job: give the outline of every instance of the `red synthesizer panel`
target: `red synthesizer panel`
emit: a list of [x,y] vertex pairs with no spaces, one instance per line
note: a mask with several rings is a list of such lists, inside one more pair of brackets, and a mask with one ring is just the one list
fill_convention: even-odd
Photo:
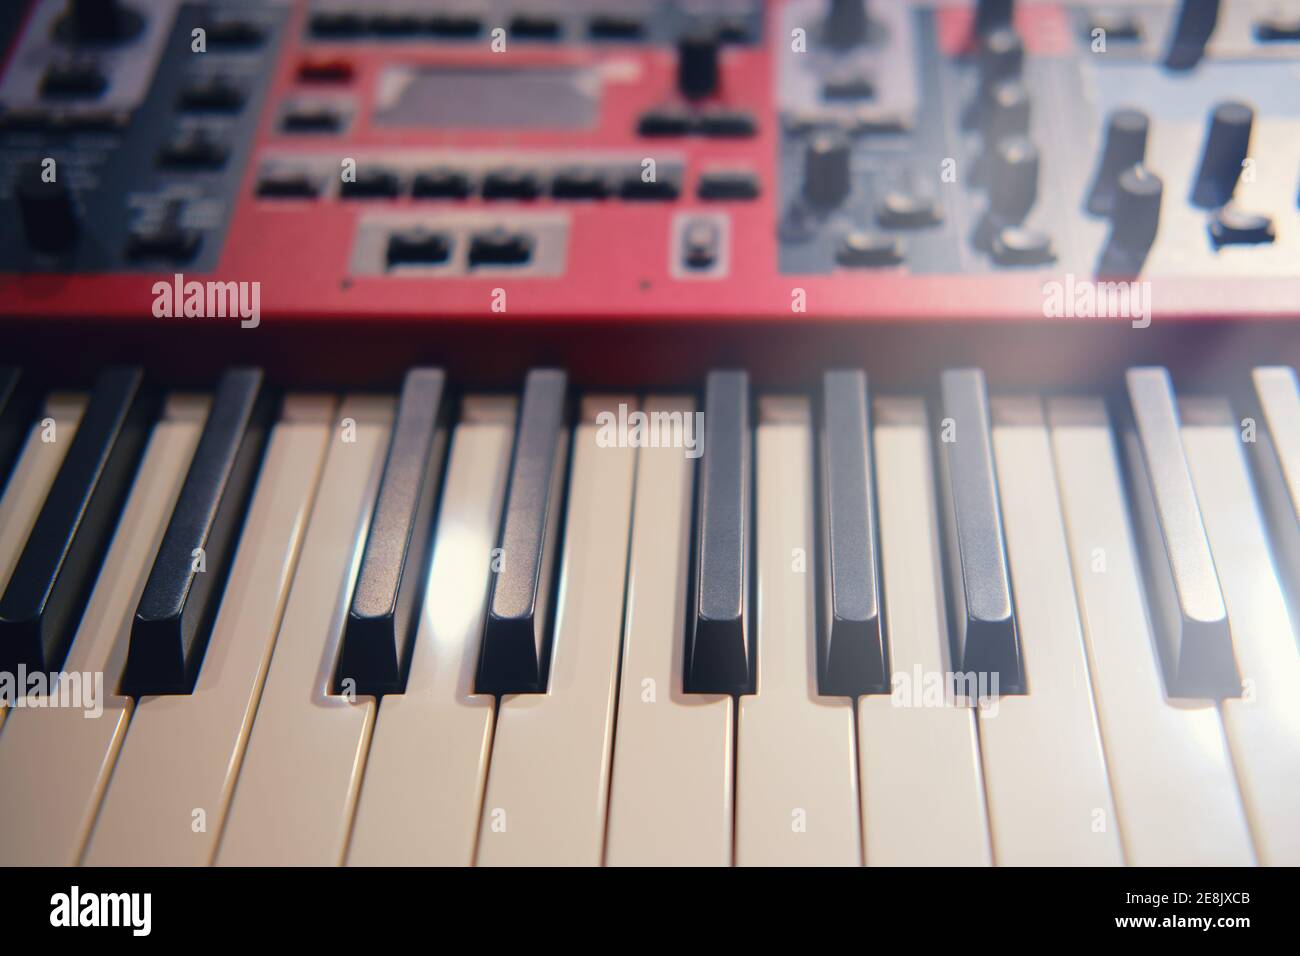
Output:
[[[1300,306],[1299,155],[1260,157],[1259,182],[1238,183],[1272,220],[1270,241],[1218,244],[1186,194],[1195,158],[1208,143],[1217,71],[1254,91],[1254,143],[1297,145],[1300,118],[1275,83],[1293,92],[1300,43],[1262,43],[1251,11],[1223,12],[1197,66],[1174,75],[1163,59],[1179,12],[1174,3],[1134,4],[1147,39],[1125,46],[1118,33],[1105,60],[1086,45],[1092,5],[1022,2],[1011,21],[1023,44],[1023,84],[1033,98],[1028,131],[1042,154],[1035,213],[1055,247],[1044,261],[996,261],[966,239],[988,198],[973,181],[988,158],[987,131],[963,126],[957,115],[989,82],[982,30],[970,3],[875,3],[861,43],[829,47],[828,3],[796,1],[766,4],[627,4],[624,19],[641,33],[593,39],[592,4],[541,4],[541,32],[522,30],[513,4],[450,6],[482,13],[466,38],[385,29],[380,3],[140,4],[146,15],[167,19],[156,70],[123,140],[31,133],[9,122],[2,161],[12,167],[25,155],[142,147],[131,182],[83,180],[119,199],[82,227],[92,240],[98,223],[115,217],[115,238],[145,216],[151,197],[177,195],[204,172],[156,168],[152,142],[203,124],[171,104],[193,76],[239,79],[249,141],[231,144],[225,172],[231,187],[179,211],[184,223],[203,223],[199,255],[104,262],[26,254],[10,216],[0,315],[143,321],[154,315],[158,281],[259,282],[261,317],[272,324],[614,321],[810,324],[864,320],[967,322],[1044,319],[1049,295],[1098,277],[1097,255],[1112,224],[1086,216],[1081,202],[1098,167],[1114,90],[1150,74],[1150,87],[1128,87],[1151,119],[1151,144],[1187,167],[1167,169],[1158,233],[1140,273],[1150,314],[1161,320],[1293,317]],[[438,232],[448,227],[459,245],[474,228],[517,233],[536,242],[533,262],[460,268],[391,266],[376,249],[395,231]],[[934,237],[881,228],[871,217],[901,181],[941,210]],[[169,53],[205,16],[215,23],[252,22],[262,35],[252,52]],[[566,198],[550,188],[553,177],[595,161],[614,171],[603,198]],[[624,197],[618,177],[650,161],[675,179],[671,198]],[[465,198],[427,198],[413,188],[421,172],[463,168],[477,181]],[[320,179],[311,197],[266,196],[262,180],[300,165]],[[521,171],[539,176],[536,196],[490,198],[480,184],[492,173]],[[343,196],[340,170],[348,158],[364,177],[397,176],[392,195]],[[37,3],[15,33],[7,72],[23,71],[47,4]],[[896,258],[847,263],[828,244],[852,241],[900,243]],[[698,272],[685,263],[692,226],[722,246],[721,262]],[[742,175],[753,197],[701,198],[702,183],[717,173]],[[813,168],[813,139],[844,135],[845,170]],[[842,210],[807,200],[836,174],[853,178]],[[338,110],[336,128],[291,128],[290,111]],[[827,91],[855,72],[880,88],[857,101]],[[687,133],[646,136],[645,122],[657,112],[691,124]],[[732,116],[751,126],[717,135],[699,131]],[[517,97],[555,117],[521,115]],[[705,33],[703,52],[683,38]],[[25,119],[10,96],[5,115]]]

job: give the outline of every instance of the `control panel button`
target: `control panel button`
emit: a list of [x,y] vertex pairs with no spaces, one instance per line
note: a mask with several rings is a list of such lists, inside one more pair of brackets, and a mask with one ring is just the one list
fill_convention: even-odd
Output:
[[833,47],[842,50],[859,45],[867,39],[869,24],[866,0],[830,0],[829,7],[824,26],[826,42]]
[[1011,136],[999,142],[993,151],[989,181],[989,200],[991,213],[1005,224],[1013,224],[1020,221],[1033,205],[1037,197],[1040,161],[1040,154],[1034,143],[1024,136]]
[[88,61],[73,61],[53,64],[48,68],[41,81],[40,92],[43,97],[54,99],[88,99],[100,96],[107,88],[108,80],[96,64]]
[[116,44],[132,39],[140,33],[143,27],[143,16],[120,0],[69,0],[64,15],[55,26],[55,35],[64,42],[76,44]]
[[281,127],[283,131],[293,133],[336,133],[342,131],[347,121],[342,110],[330,103],[316,102],[294,103],[286,108],[282,116]]
[[698,121],[698,131],[707,137],[726,138],[746,138],[756,135],[758,124],[753,114],[743,110],[717,107],[704,110],[700,115]]
[[995,144],[1006,137],[1026,133],[1029,128],[1031,105],[1030,93],[1020,80],[1011,79],[998,82],[987,90],[981,113],[981,119],[986,141]]
[[721,230],[717,223],[709,219],[694,219],[686,223],[681,235],[681,253],[683,265],[690,270],[704,270],[713,268],[718,262],[721,246]]
[[128,239],[127,254],[132,260],[163,260],[175,263],[190,262],[197,254],[201,241],[201,234],[196,230],[183,226],[181,222],[183,202],[170,202],[160,222],[132,230]]
[[687,135],[691,130],[693,118],[689,112],[683,109],[669,107],[650,110],[642,114],[638,122],[638,133],[643,136],[654,137]]
[[414,36],[420,33],[422,29],[422,24],[420,18],[412,12],[390,11],[382,11],[371,15],[367,22],[370,32],[381,37],[399,37]]
[[525,266],[532,258],[535,248],[535,240],[530,234],[498,228],[489,231],[477,233],[471,236],[468,254],[468,263],[470,268],[489,266]]
[[713,200],[751,200],[757,198],[760,192],[759,180],[756,174],[747,170],[715,170],[701,173],[697,188],[697,193],[700,199]]
[[1263,42],[1296,41],[1300,40],[1300,10],[1283,7],[1264,13],[1255,23],[1254,30],[1256,38]]
[[1127,169],[1118,176],[1111,209],[1112,223],[1112,241],[1131,253],[1145,252],[1153,243],[1158,230],[1163,192],[1163,181],[1144,166],[1136,165]]
[[876,208],[876,218],[879,225],[886,228],[917,228],[935,225],[942,221],[942,212],[938,203],[932,198],[901,190],[890,190],[882,199]]
[[261,45],[265,38],[265,31],[262,26],[253,21],[241,19],[224,19],[205,25],[208,48],[225,50],[242,49],[250,49]]
[[1149,126],[1148,114],[1136,109],[1124,108],[1113,111],[1108,119],[1102,156],[1099,167],[1088,196],[1087,207],[1092,214],[1103,215],[1109,214],[1119,178],[1124,171],[1144,162]]
[[832,72],[822,84],[822,99],[833,102],[856,102],[873,99],[876,94],[876,84],[873,75],[859,67],[841,67]]
[[539,15],[530,15],[520,14],[512,18],[509,25],[509,31],[512,38],[524,40],[539,41],[557,41],[561,35],[560,23],[556,18]]
[[465,40],[477,37],[483,29],[481,21],[472,15],[451,13],[434,15],[428,22],[428,28],[431,34],[440,38]]
[[317,179],[305,171],[299,170],[284,169],[264,172],[259,179],[257,187],[257,196],[267,198],[315,198],[319,195],[321,187]]
[[1247,104],[1236,100],[1218,103],[1211,112],[1201,161],[1192,195],[1192,202],[1202,208],[1216,208],[1227,203],[1231,199],[1248,153],[1255,111]]
[[714,31],[705,29],[694,29],[683,35],[678,41],[678,59],[677,82],[679,94],[688,99],[700,99],[714,95],[718,92],[720,81],[719,54],[719,41]]
[[412,193],[415,198],[463,199],[471,195],[472,187],[470,176],[465,172],[450,168],[436,168],[416,173],[414,180]]
[[394,171],[385,167],[367,166],[357,168],[355,179],[342,181],[340,185],[340,197],[347,199],[389,199],[398,197],[402,190],[401,177]]
[[386,249],[386,262],[389,268],[407,265],[438,265],[447,263],[451,258],[452,240],[448,235],[421,227],[412,228],[396,232],[389,237]]
[[73,203],[71,192],[63,179],[57,178],[52,182],[47,182],[44,168],[41,163],[33,162],[20,167],[15,191],[26,240],[32,248],[45,253],[64,252],[74,245],[80,233],[79,218]]
[[321,11],[313,14],[309,22],[310,32],[316,37],[333,39],[338,38],[349,38],[361,35],[365,29],[365,23],[360,14],[349,11]]
[[1007,226],[999,230],[992,243],[992,252],[995,262],[1004,265],[1038,265],[1051,262],[1055,257],[1051,240],[1048,235],[1040,231],[1019,226]]
[[539,197],[541,193],[541,184],[538,175],[525,169],[504,168],[488,172],[484,178],[482,188],[483,199],[497,199],[530,200]]
[[626,200],[671,201],[677,199],[680,193],[680,184],[675,176],[660,175],[651,181],[645,181],[640,172],[626,174],[619,185],[619,197]]
[[594,40],[631,42],[643,39],[645,32],[644,23],[636,17],[612,13],[595,15],[589,21],[587,31],[590,38]]
[[1141,21],[1133,14],[1120,10],[1103,10],[1092,14],[1088,19],[1086,36],[1082,39],[1091,44],[1096,31],[1100,30],[1107,41],[1135,42],[1142,38]]
[[1275,228],[1272,219],[1265,215],[1246,211],[1230,204],[1217,210],[1211,218],[1209,231],[1216,248],[1234,244],[1260,244],[1273,242],[1276,236]]
[[840,265],[851,267],[880,267],[897,265],[903,261],[904,247],[902,240],[892,237],[855,229],[842,236],[836,251],[836,258]]
[[233,81],[216,73],[190,81],[182,90],[178,106],[185,111],[210,112],[236,112],[243,107],[246,97],[243,89]]
[[182,131],[163,145],[159,152],[158,161],[162,167],[197,170],[216,170],[225,165],[230,153],[229,146],[215,135],[202,128]]
[[835,130],[825,130],[814,133],[809,139],[804,150],[803,195],[812,205],[825,208],[837,205],[847,197],[851,187],[850,166],[851,149],[848,139],[842,132]]
[[612,193],[612,186],[606,173],[602,169],[586,167],[577,167],[570,169],[562,170],[555,175],[551,184],[551,195],[557,199],[575,200],[586,199],[604,199]]

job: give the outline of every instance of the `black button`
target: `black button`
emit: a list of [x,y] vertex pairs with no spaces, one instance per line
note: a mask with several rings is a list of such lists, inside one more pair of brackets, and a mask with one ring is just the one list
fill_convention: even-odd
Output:
[[1251,244],[1272,243],[1275,238],[1275,229],[1272,219],[1266,215],[1248,212],[1231,205],[1227,205],[1216,211],[1212,217],[1209,230],[1216,247],[1233,244]]
[[525,265],[531,260],[535,247],[535,240],[527,233],[514,232],[501,228],[476,234],[471,237],[468,258],[470,268],[481,266],[514,266]]
[[451,256],[452,242],[449,236],[420,227],[413,228],[390,234],[386,251],[386,260],[389,268],[404,265],[436,265],[448,262]]
[[219,21],[205,26],[207,42],[210,47],[225,49],[247,49],[260,45],[264,38],[265,34],[261,26],[251,21],[234,19]]
[[0,127],[6,130],[25,132],[33,132],[42,131],[54,125],[55,119],[54,115],[43,109],[25,109],[6,110],[0,118]]
[[482,29],[481,23],[476,17],[452,14],[434,15],[428,22],[429,31],[436,36],[447,38],[464,39],[476,37]]
[[379,36],[408,36],[420,33],[422,26],[420,18],[411,13],[390,12],[373,14],[369,19],[368,24],[370,31]]
[[341,131],[344,125],[344,118],[341,112],[332,105],[323,103],[309,103],[290,106],[283,115],[281,126],[285,132],[302,133],[331,133]]
[[873,78],[867,73],[855,70],[848,70],[827,78],[823,85],[822,94],[824,99],[832,101],[857,101],[870,99],[875,96],[875,84]]
[[992,250],[995,261],[1003,265],[1033,265],[1051,262],[1055,257],[1050,237],[1036,230],[1015,226],[1009,226],[1001,229],[993,241]]
[[307,172],[299,170],[273,170],[262,174],[257,185],[257,195],[266,198],[315,198],[320,192],[320,183]]
[[740,170],[706,172],[701,174],[698,185],[698,196],[702,199],[727,200],[753,200],[761,193],[758,177],[752,172]]
[[363,167],[357,169],[355,180],[351,181],[344,180],[340,187],[340,197],[349,199],[360,198],[364,199],[375,198],[395,198],[401,194],[401,180],[396,172],[382,167]]
[[942,221],[942,212],[936,201],[929,197],[918,195],[901,190],[893,190],[886,194],[877,207],[876,213],[877,222],[884,228],[916,228],[934,225]]
[[413,186],[413,195],[417,198],[434,198],[461,199],[470,196],[472,186],[468,174],[459,170],[440,168],[417,173]]
[[721,232],[716,222],[706,219],[696,219],[687,223],[682,233],[682,261],[687,268],[699,270],[711,268],[717,263],[721,241]]
[[1114,40],[1129,42],[1140,40],[1142,34],[1141,23],[1137,17],[1129,13],[1121,11],[1104,11],[1093,14],[1089,19],[1088,32],[1085,41],[1091,43],[1095,30],[1103,30],[1107,41]]
[[353,37],[360,35],[364,30],[364,21],[359,14],[343,11],[335,12],[320,12],[313,15],[310,21],[310,29],[313,35],[320,37],[336,38]]
[[719,43],[716,34],[711,30],[696,28],[683,35],[678,42],[678,56],[677,87],[682,96],[692,100],[715,95],[719,85]]
[[876,267],[897,265],[903,260],[904,248],[901,240],[886,236],[860,231],[852,231],[843,236],[837,250],[836,258],[841,265],[853,267]]
[[757,134],[757,122],[751,114],[745,111],[722,108],[705,110],[699,118],[699,131],[704,135],[712,137],[733,138],[751,137]]
[[1225,101],[1216,104],[1211,113],[1200,165],[1193,190],[1192,203],[1206,209],[1213,209],[1226,204],[1231,199],[1248,153],[1255,111],[1249,104],[1237,101]]
[[551,184],[551,195],[557,199],[603,199],[611,194],[611,185],[607,176],[602,170],[589,168],[575,168],[557,173]]
[[745,44],[751,39],[751,29],[745,17],[723,17],[713,21],[713,30],[720,43],[727,44]]
[[1255,24],[1254,30],[1256,38],[1265,42],[1288,41],[1300,40],[1300,11],[1292,11],[1283,9],[1263,15]]
[[641,39],[644,35],[644,25],[639,19],[613,14],[592,16],[588,26],[588,35],[594,40],[623,41],[632,41]]
[[509,28],[511,36],[518,39],[550,41],[559,40],[561,30],[559,21],[551,17],[531,15],[517,15],[510,22]]
[[680,193],[680,185],[674,176],[657,177],[654,181],[647,182],[642,179],[640,173],[626,175],[621,184],[619,194],[621,198],[628,200],[652,200],[667,201],[676,199]]
[[32,247],[40,252],[57,253],[70,249],[76,242],[81,232],[79,215],[65,177],[58,177],[52,182],[45,181],[43,165],[35,160],[18,167],[14,191],[26,238]]
[[94,63],[73,63],[51,65],[42,80],[40,93],[44,98],[94,98],[102,94],[107,86],[107,79]]
[[506,168],[489,172],[483,180],[482,194],[484,199],[515,199],[528,200],[537,198],[541,192],[540,182],[534,173],[524,170]]
[[306,58],[299,65],[297,73],[299,82],[323,84],[342,84],[350,82],[353,75],[353,67],[350,60],[330,57],[328,58]]
[[131,233],[128,243],[128,256],[133,259],[159,259],[175,262],[187,262],[193,259],[197,253],[201,242],[201,237],[197,230],[183,228],[174,222],[169,221],[155,228],[136,230]]
[[229,146],[202,128],[183,132],[164,144],[159,153],[158,160],[159,164],[166,167],[192,169],[220,169],[226,162],[229,155]]
[[690,132],[692,124],[692,116],[684,110],[668,108],[647,111],[641,115],[638,124],[638,133],[643,136],[683,136]]
[[218,75],[211,75],[192,82],[182,90],[179,102],[180,108],[189,111],[216,112],[233,112],[241,109],[245,101],[245,95],[242,89],[230,80]]

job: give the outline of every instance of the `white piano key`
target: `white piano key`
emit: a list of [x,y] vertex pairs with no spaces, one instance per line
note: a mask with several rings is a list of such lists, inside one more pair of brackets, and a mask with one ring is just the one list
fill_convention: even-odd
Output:
[[549,682],[546,694],[510,694],[501,697],[476,857],[479,864],[598,865],[602,862],[618,662],[623,614],[636,456],[635,447],[599,446],[596,416],[601,410],[616,413],[620,403],[637,408],[631,397],[600,396],[586,398],[575,437]]
[[858,699],[858,736],[865,859],[868,866],[990,865],[991,855],[974,711],[964,700],[945,695],[939,705],[925,697],[926,681],[942,680],[951,671],[939,537],[940,525],[924,400],[909,398],[882,398],[873,402],[877,497],[880,511],[881,559],[890,660],[893,666],[893,695],[867,695]]
[[92,674],[103,680],[95,695],[102,712],[97,717],[80,706],[16,710],[0,734],[0,775],[6,782],[0,789],[0,865],[75,865],[79,860],[132,713],[133,701],[117,693],[133,615],[206,417],[207,399],[194,396],[171,396],[153,432],[63,668],[70,691],[74,687],[72,674]]
[[1255,367],[1252,378],[1259,409],[1255,439],[1251,445],[1253,466],[1262,497],[1266,522],[1290,604],[1289,608],[1293,626],[1300,612],[1300,386],[1295,371],[1287,366]]
[[472,864],[494,725],[495,697],[474,693],[475,672],[485,620],[488,587],[510,463],[516,408],[513,398],[472,396],[466,399],[452,441],[426,592],[405,692],[383,697],[372,741],[348,855],[349,865],[467,865]]
[[1145,608],[1138,563],[1111,429],[1102,399],[1053,399],[1049,405],[1053,447],[1095,697],[1126,860],[1138,866],[1250,865],[1254,860],[1250,837],[1218,711],[1213,700],[1168,700]]
[[141,697],[138,702],[85,856],[87,865],[207,865],[213,857],[254,717],[333,424],[334,398],[293,394],[287,398],[268,445],[244,524],[246,530],[236,555],[193,694]]
[[[683,447],[642,447],[638,456],[626,616],[605,858],[606,865],[730,865],[732,856],[733,704],[731,696],[683,693],[683,661],[689,564],[694,464]],[[689,398],[651,397],[644,403],[647,413],[681,416],[684,426],[696,408]]]
[[[82,394],[53,394],[45,400],[39,420],[33,424],[14,467],[7,485],[1,488],[0,505],[0,594],[6,586],[75,433],[86,404],[86,396]],[[0,728],[4,723],[10,708],[0,705]],[[53,418],[53,430],[47,432],[41,422]],[[44,440],[52,435],[53,441]]]
[[992,401],[994,450],[1001,489],[1014,594],[1027,676],[1028,694],[998,699],[997,706],[979,709],[979,729],[995,861],[1000,865],[1118,865],[1124,860],[1094,706],[1048,432],[1038,398],[1005,398]]
[[343,625],[380,478],[394,411],[392,398],[349,396],[344,400],[330,438],[324,468],[269,669],[216,858],[219,865],[337,865],[342,863],[374,719],[374,697],[329,694]]
[[860,865],[861,846],[852,699],[818,695],[815,626],[815,534],[813,496],[811,412],[806,398],[760,397],[756,445],[757,637],[758,675],[755,694],[740,697],[738,715],[736,817],[736,864],[741,865]]
[[1268,538],[1240,444],[1240,427],[1225,401],[1203,400],[1180,402],[1183,441],[1224,596],[1242,688],[1242,697],[1225,699],[1220,705],[1258,860],[1263,865],[1300,865],[1300,820],[1296,813],[1296,796],[1300,790],[1300,660],[1287,607],[1268,546]]

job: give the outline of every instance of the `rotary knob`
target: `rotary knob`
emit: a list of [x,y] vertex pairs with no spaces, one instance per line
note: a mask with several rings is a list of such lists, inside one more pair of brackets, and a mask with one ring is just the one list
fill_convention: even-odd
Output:
[[1253,109],[1243,102],[1226,101],[1216,105],[1211,114],[1201,161],[1192,195],[1192,203],[1203,208],[1216,208],[1227,203],[1231,198],[1248,152],[1254,116]]

